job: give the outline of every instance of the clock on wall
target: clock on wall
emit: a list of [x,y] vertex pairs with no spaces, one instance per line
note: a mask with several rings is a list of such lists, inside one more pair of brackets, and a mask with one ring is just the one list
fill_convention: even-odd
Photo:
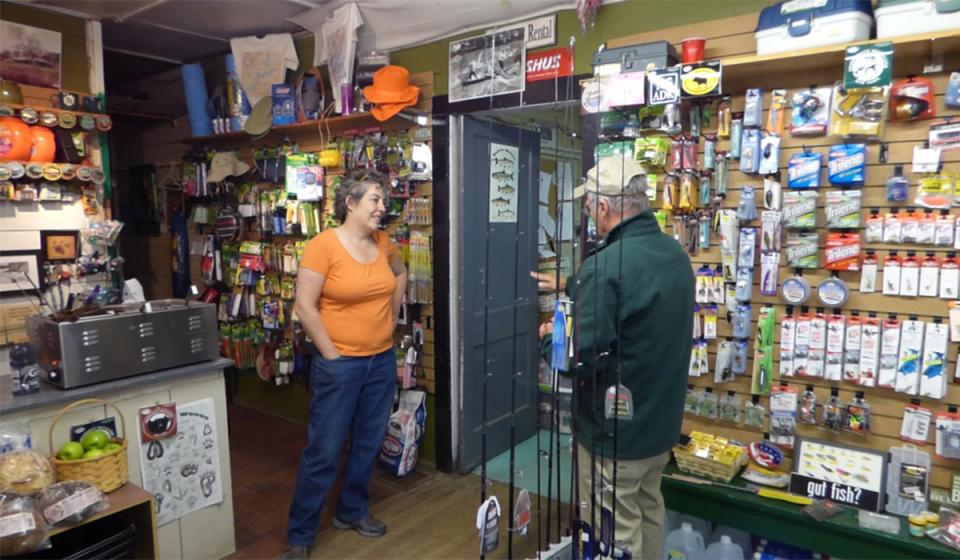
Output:
[[893,55],[893,46],[891,42],[851,46],[846,49],[844,79],[844,85],[848,88],[884,86],[891,83]]

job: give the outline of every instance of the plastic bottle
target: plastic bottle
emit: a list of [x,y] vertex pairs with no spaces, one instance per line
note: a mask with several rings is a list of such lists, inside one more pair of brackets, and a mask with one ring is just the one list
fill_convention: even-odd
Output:
[[730,527],[726,526],[718,525],[713,532],[711,536],[710,542],[715,543],[719,542],[723,536],[729,537],[732,543],[740,546],[743,556],[751,555],[754,549],[752,544],[752,540],[750,534],[740,529]]
[[683,523],[687,523],[690,524],[692,529],[701,536],[705,547],[709,540],[708,540],[712,533],[712,527],[709,522],[701,518],[687,514],[679,514],[677,518],[677,523],[676,528],[681,528]]
[[683,522],[681,528],[670,533],[665,541],[664,552],[666,560],[686,560],[698,558],[703,558],[705,551],[703,537],[693,529],[690,523]]
[[908,180],[903,174],[903,165],[895,165],[894,171],[893,175],[888,178],[886,185],[886,196],[888,201],[895,202],[902,202],[907,200],[909,184]]
[[731,541],[730,537],[726,535],[722,535],[719,542],[712,543],[706,550],[705,557],[711,560],[743,560],[744,558],[742,549],[739,545],[735,544]]

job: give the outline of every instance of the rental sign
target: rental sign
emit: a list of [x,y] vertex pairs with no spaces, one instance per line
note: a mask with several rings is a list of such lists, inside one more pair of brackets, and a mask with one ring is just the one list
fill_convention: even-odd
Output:
[[526,58],[526,81],[531,82],[554,79],[560,77],[572,76],[572,54],[570,50],[566,48],[557,48],[535,53],[527,53]]

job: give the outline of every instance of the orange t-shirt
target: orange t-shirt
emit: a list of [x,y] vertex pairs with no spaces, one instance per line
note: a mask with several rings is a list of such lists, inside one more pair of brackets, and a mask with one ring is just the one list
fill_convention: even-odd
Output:
[[299,266],[321,274],[325,277],[321,297],[318,304],[321,320],[339,353],[346,356],[367,356],[377,354],[392,347],[393,322],[392,299],[397,280],[389,263],[400,254],[387,234],[379,231],[374,234],[378,249],[378,256],[371,264],[362,264],[353,258],[345,248],[334,230],[330,229],[318,234],[307,243]]

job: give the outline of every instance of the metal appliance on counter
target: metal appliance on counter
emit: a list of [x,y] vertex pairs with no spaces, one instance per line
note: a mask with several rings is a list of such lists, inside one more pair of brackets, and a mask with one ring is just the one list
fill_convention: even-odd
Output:
[[35,315],[27,318],[28,334],[44,379],[63,390],[215,359],[219,356],[216,305],[177,299],[164,299],[144,303],[107,306],[93,314],[59,319],[46,315]]

